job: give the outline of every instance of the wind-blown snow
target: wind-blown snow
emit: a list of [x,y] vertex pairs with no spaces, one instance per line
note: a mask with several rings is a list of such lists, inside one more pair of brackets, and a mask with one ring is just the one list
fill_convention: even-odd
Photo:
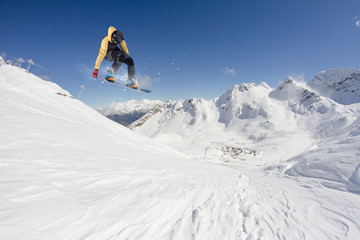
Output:
[[[93,109],[87,106],[53,83],[44,81],[35,76],[15,67],[5,65],[0,67],[0,233],[1,239],[357,239],[360,232],[359,162],[359,104],[344,106],[314,93],[307,87],[292,81],[286,82],[277,89],[272,89],[264,83],[258,86],[251,84],[236,86],[220,97],[209,101],[202,99],[192,99],[166,103],[156,107],[133,126],[135,130],[153,137],[148,138],[109,120]],[[285,89],[295,94],[286,96]]]

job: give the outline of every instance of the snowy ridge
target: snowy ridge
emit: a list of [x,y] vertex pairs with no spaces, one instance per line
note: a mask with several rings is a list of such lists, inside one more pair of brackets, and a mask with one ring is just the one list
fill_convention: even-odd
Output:
[[[288,78],[276,89],[269,94],[270,97],[281,101],[287,109],[291,110],[297,122],[297,125],[304,130],[310,132],[313,137],[319,138],[329,136],[336,136],[344,131],[344,130],[350,123],[356,119],[356,115],[353,110],[357,108],[355,105],[352,109],[337,103],[328,98],[319,95],[303,83],[297,83],[294,79]],[[326,129],[330,127],[327,131]]]
[[[2,239],[243,239],[357,239],[360,233],[360,210],[359,111],[359,104],[344,106],[314,93],[307,86],[291,81],[273,90],[264,84],[245,84],[236,86],[220,97],[209,101],[195,98],[157,105],[136,123],[135,132],[112,121],[71,96],[57,85],[43,80],[18,68],[6,65],[0,67],[0,233]],[[297,94],[291,96],[282,91],[290,91]],[[153,138],[148,138],[136,132],[142,132]]]
[[350,68],[343,68],[339,69],[333,69],[321,72],[314,77],[308,84],[311,88],[319,92],[323,96],[328,97],[339,103],[344,104],[349,104],[356,103],[360,102],[360,69]]

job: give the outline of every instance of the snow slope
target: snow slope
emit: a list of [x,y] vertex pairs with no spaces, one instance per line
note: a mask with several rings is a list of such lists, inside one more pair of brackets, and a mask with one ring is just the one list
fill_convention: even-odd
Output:
[[[225,232],[234,225],[240,228],[236,214],[239,210],[223,201],[223,197],[231,202],[234,186],[238,185],[239,176],[225,167],[203,164],[192,161],[180,153],[164,145],[155,142],[113,122],[78,100],[70,98],[68,93],[53,83],[44,81],[31,74],[10,66],[0,66],[0,124],[1,128],[0,161],[0,235],[2,239],[167,239],[172,236],[181,239],[189,239],[194,236],[205,239],[207,235],[219,236],[221,230]],[[204,231],[193,224],[199,221],[202,205],[212,203],[210,214],[216,213],[217,219],[205,219],[209,227]],[[240,232],[228,231],[229,237]],[[237,210],[221,212],[223,208]]]
[[[152,119],[162,127],[151,132],[154,138],[150,139],[109,120],[93,109],[70,97],[69,93],[52,83],[44,81],[13,66],[0,66],[0,235],[2,239],[357,239],[360,232],[360,197],[355,188],[359,185],[359,168],[349,161],[358,162],[359,150],[355,145],[359,137],[359,119],[342,124],[344,134],[337,139],[330,134],[317,141],[318,133],[310,134],[297,127],[297,116],[308,117],[295,112],[310,105],[300,105],[290,110],[284,107],[292,104],[292,98],[280,101],[281,92],[274,92],[272,97],[268,97],[273,90],[265,84],[236,86],[221,98],[210,101],[195,99],[170,103],[164,108],[154,109],[150,118],[143,123],[144,130]],[[303,172],[308,173],[303,166],[291,168],[317,154],[328,160],[325,144],[320,145],[320,141],[328,137],[334,140],[328,147],[341,156],[342,150],[334,147],[342,140],[349,147],[347,159],[342,159],[353,171],[342,175],[352,175],[343,184],[351,183],[355,190],[331,185],[331,183],[340,183],[339,179],[309,178],[304,176]],[[157,141],[173,142],[178,150],[187,150],[181,153]],[[304,145],[295,147],[291,140]],[[319,147],[312,145],[315,139]],[[330,129],[319,132],[330,133]],[[206,149],[206,158],[202,155]]]

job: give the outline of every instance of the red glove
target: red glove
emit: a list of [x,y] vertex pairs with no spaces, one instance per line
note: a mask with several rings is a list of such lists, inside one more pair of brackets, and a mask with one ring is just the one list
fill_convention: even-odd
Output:
[[95,69],[92,75],[93,75],[94,78],[97,78],[98,73],[98,69]]

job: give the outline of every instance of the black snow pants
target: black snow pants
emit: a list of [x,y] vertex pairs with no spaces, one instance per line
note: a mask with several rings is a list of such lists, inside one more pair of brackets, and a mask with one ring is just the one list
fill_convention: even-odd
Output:
[[109,49],[105,57],[106,60],[113,62],[112,66],[108,69],[108,73],[110,73],[116,75],[116,73],[122,64],[124,63],[127,65],[128,69],[128,79],[133,79],[135,76],[135,67],[133,59],[126,53],[119,48],[118,47],[114,49]]

